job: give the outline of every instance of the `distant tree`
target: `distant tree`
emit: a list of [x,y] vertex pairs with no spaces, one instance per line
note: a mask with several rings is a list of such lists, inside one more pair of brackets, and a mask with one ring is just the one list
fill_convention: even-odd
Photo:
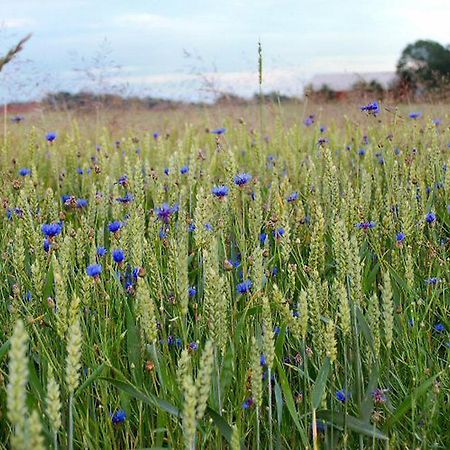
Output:
[[450,78],[450,46],[445,47],[437,42],[429,40],[418,40],[413,44],[409,44],[403,51],[397,64],[397,73],[401,84],[415,90],[419,88],[429,89],[433,89],[441,87],[449,82]]
[[352,85],[352,90],[358,92],[362,94],[369,94],[377,98],[383,97],[384,90],[383,86],[376,80],[372,80],[368,82],[364,80],[360,80]]

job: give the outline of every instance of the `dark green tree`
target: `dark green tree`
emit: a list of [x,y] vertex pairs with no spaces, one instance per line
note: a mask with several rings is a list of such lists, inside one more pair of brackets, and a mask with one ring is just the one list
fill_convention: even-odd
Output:
[[450,78],[450,46],[445,47],[437,42],[429,40],[419,40],[414,43],[407,46],[403,51],[397,64],[397,73],[402,84],[414,89],[421,87],[428,89],[433,89],[441,87],[449,82]]

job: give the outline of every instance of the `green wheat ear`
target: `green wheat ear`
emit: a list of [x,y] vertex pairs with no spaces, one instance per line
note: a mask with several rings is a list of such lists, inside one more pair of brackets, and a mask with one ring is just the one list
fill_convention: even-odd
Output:
[[19,53],[23,50],[24,44],[31,38],[31,34],[29,34],[19,41],[19,43],[14,47],[10,49],[4,57],[0,58],[0,73],[4,67],[14,59],[17,55]]

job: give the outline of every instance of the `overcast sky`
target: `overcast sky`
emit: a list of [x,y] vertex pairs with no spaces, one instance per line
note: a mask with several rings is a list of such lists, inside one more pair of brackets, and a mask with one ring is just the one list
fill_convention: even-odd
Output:
[[409,43],[421,38],[436,40],[444,44],[450,43],[450,0],[313,0],[230,0],[221,2],[210,0],[15,0],[0,0],[0,56],[20,37],[29,32],[34,33],[21,56],[0,77],[0,102],[17,98],[38,97],[48,90],[107,89],[128,94],[140,94],[185,99],[195,99],[207,96],[210,91],[231,91],[243,95],[249,95],[257,90],[257,41],[261,38],[264,54],[265,90],[275,89],[290,94],[299,94],[304,84],[315,74],[324,73],[393,71],[401,50]]

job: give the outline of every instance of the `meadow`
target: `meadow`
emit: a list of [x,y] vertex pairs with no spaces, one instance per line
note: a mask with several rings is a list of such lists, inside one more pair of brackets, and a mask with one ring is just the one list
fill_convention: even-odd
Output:
[[450,276],[449,263],[450,229],[450,118],[446,105],[373,106],[345,105],[274,105],[268,107],[216,108],[160,112],[35,113],[21,121],[5,123],[6,135],[0,136],[1,208],[0,229],[0,448],[20,450],[63,449],[450,449]]

